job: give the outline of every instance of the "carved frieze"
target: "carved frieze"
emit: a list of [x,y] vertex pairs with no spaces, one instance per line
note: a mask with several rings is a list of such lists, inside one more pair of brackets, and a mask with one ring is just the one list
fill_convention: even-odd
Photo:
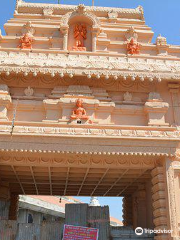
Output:
[[11,53],[0,51],[0,72],[8,72],[25,73],[29,74],[30,72],[35,73],[33,72],[44,74],[50,73],[50,74],[54,73],[56,75],[64,74],[69,74],[87,76],[98,76],[103,77],[108,76],[112,78],[117,77],[149,78],[149,79],[153,80],[157,79],[159,81],[160,78],[169,79],[171,78],[176,79],[180,78],[179,70],[180,72],[180,66],[179,62],[173,61],[167,61],[169,62],[158,60],[144,61],[141,59],[131,59],[110,57],[96,56],[95,58],[92,56],[86,56],[86,58],[80,55],[75,55],[69,56],[62,54],[57,55],[53,54],[45,54],[29,53],[31,54],[10,52]]

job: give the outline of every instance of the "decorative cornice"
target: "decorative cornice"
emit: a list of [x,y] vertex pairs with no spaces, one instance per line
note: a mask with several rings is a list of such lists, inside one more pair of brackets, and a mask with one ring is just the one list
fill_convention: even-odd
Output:
[[176,61],[164,60],[149,59],[135,58],[113,57],[99,56],[87,55],[89,56],[79,55],[55,54],[18,52],[12,52],[0,51],[0,72],[5,72],[8,76],[11,72],[16,73],[23,73],[26,77],[30,72],[35,76],[40,73],[41,74],[51,74],[53,78],[56,75],[60,75],[62,78],[64,74],[68,74],[71,78],[75,75],[82,76],[86,76],[90,79],[93,75],[98,78],[103,77],[107,78],[112,77],[117,80],[120,76],[124,78],[131,77],[133,82],[137,76],[142,81],[147,78],[151,81],[156,80],[160,82],[162,78],[163,79],[172,80],[170,79],[179,80],[180,78],[180,62]]
[[[96,137],[105,138],[115,138],[119,137],[120,138],[141,139],[145,139],[168,140],[173,140],[180,141],[180,131],[173,129],[175,128],[171,128],[164,130],[159,128],[150,130],[151,129],[127,129],[122,127],[114,126],[116,127],[100,126],[83,125],[79,126],[67,126],[67,125],[56,127],[50,124],[50,126],[39,126],[43,124],[39,123],[38,126],[28,126],[30,125],[22,126],[15,126],[13,133],[16,135],[23,135],[28,136],[26,135],[47,136],[76,136],[85,137],[92,136]],[[8,135],[11,131],[11,125],[0,125],[0,134],[4,134]]]
[[[77,7],[76,5],[50,4],[34,3],[27,3],[23,1],[20,0],[17,5],[20,13],[25,13],[29,12],[33,13],[32,9],[40,10],[42,13],[43,9],[45,9],[50,8],[54,10],[56,10],[57,14],[65,11],[67,12],[71,11],[75,11]],[[127,18],[144,20],[144,14],[142,10],[142,7],[138,7],[135,9],[118,8],[102,7],[86,6],[87,11],[97,13],[107,13],[113,11],[113,12],[117,12],[121,18]]]
[[0,152],[3,153],[3,152],[8,153],[12,152],[21,153],[30,153],[51,154],[69,154],[86,155],[91,155],[98,156],[96,155],[111,156],[145,156],[164,157],[162,156],[170,157],[174,157],[177,155],[173,154],[165,153],[161,152],[157,153],[151,152],[114,152],[103,152],[97,151],[99,152],[85,151],[63,151],[47,150],[31,149],[33,150],[23,149],[19,149],[15,148],[13,149],[9,149],[5,148],[7,149],[0,149]]

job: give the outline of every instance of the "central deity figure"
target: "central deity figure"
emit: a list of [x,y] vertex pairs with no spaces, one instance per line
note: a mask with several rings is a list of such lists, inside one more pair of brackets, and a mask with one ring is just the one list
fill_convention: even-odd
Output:
[[135,54],[139,54],[140,52],[140,46],[134,38],[131,38],[130,42],[127,43],[127,50],[128,54],[133,54],[131,55]]
[[87,30],[86,25],[82,24],[76,24],[74,28],[74,32],[75,46],[73,46],[73,50],[78,51],[86,51],[86,47],[84,45],[84,40],[88,39],[87,38]]
[[19,47],[22,49],[31,49],[32,48],[33,38],[27,33],[25,34],[20,39],[20,43]]
[[73,119],[79,120],[77,119],[82,120],[87,120],[90,118],[86,115],[86,111],[83,107],[83,100],[81,99],[77,99],[76,104],[76,108],[77,109],[73,110],[73,114],[71,115],[71,119],[75,120]]

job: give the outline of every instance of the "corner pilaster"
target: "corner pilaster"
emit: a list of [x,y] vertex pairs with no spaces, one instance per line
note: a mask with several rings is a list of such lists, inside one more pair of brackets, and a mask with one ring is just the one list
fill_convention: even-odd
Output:
[[180,87],[179,83],[169,83],[168,86],[170,94],[171,94],[172,104],[174,116],[174,124],[175,126],[180,125],[180,119],[179,114],[180,110],[179,101],[179,87]]
[[[168,215],[166,198],[166,194],[165,189],[166,186],[165,181],[164,168],[163,166],[159,166],[154,169],[153,169],[151,174],[152,176],[152,192],[153,206],[153,210],[154,220],[155,230],[168,230],[168,221],[167,219]],[[155,240],[168,240],[168,234],[164,233],[160,233],[155,236]]]
[[8,86],[4,84],[1,84],[0,87],[0,120],[8,120],[7,113],[8,108],[12,100],[11,99],[11,95],[10,97]]
[[123,199],[123,222],[124,226],[131,226],[133,225],[132,212],[133,214],[132,198],[131,196],[125,196]]

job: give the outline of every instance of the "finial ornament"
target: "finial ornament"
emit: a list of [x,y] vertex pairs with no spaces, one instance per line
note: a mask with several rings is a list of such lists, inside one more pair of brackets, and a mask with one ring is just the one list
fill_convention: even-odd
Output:
[[79,4],[77,7],[77,12],[81,13],[82,15],[85,11],[86,13],[86,8],[84,4]]
[[156,44],[160,46],[163,45],[167,45],[167,39],[160,34],[159,35],[156,40]]

